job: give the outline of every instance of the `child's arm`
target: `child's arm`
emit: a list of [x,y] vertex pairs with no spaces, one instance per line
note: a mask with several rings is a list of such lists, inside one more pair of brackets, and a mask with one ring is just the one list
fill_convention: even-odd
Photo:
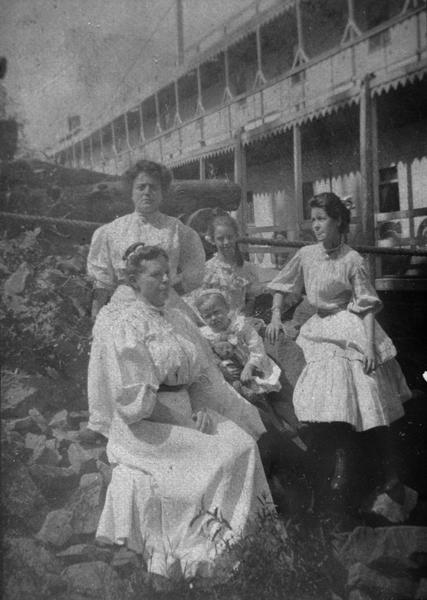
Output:
[[365,373],[370,373],[376,369],[377,364],[377,360],[375,352],[375,320],[373,311],[368,311],[362,317],[366,332],[368,341],[368,345],[365,356],[364,363],[364,369]]
[[275,292],[273,296],[272,310],[272,314],[271,321],[267,326],[266,331],[266,338],[271,344],[275,344],[279,337],[279,335],[282,330],[281,313],[282,306],[283,304],[284,294],[280,292]]

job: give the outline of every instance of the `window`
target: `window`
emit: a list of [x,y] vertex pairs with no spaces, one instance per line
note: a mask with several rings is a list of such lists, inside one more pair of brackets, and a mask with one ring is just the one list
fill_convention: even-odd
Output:
[[385,168],[379,170],[379,213],[395,212],[400,210],[399,190],[397,169],[396,165],[391,167]]
[[247,223],[251,223],[251,224],[255,222],[254,207],[253,196],[253,192],[248,190],[246,198],[246,219]]
[[302,186],[303,206],[303,216],[304,220],[309,220],[311,216],[311,211],[309,203],[312,198],[314,194],[314,189],[313,182],[303,182]]

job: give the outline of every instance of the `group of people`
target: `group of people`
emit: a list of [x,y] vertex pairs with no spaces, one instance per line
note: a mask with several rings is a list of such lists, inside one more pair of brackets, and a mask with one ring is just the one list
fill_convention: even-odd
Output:
[[208,234],[218,253],[207,263],[199,234],[162,212],[162,197],[167,193],[172,177],[164,166],[143,159],[125,174],[135,211],[99,228],[94,234],[88,258],[88,271],[94,282],[93,317],[95,321],[88,376],[89,424],[83,435],[88,442],[101,435],[108,438],[107,451],[113,471],[97,533],[98,539],[121,545],[142,556],[153,577],[213,576],[224,549],[253,528],[260,510],[275,511],[268,481],[274,467],[305,470],[304,453],[279,427],[283,421],[293,430],[307,424],[324,427],[327,438],[335,440],[336,452],[331,487],[338,491],[345,487],[350,433],[371,431],[380,457],[383,490],[390,490],[399,483],[388,446],[388,425],[403,415],[402,403],[411,396],[395,356],[396,350],[373,316],[382,307],[365,269],[362,257],[344,243],[350,215],[343,203],[332,193],[316,195],[311,202],[312,226],[318,243],[299,250],[267,287],[273,296],[272,317],[265,334],[271,344],[277,343],[283,331],[281,316],[287,299],[305,296],[317,312],[302,326],[297,342],[303,350],[306,363],[295,388],[292,402],[280,396],[280,368],[265,352],[264,344],[250,315],[253,299],[260,290],[255,269],[244,260],[237,243],[238,224],[228,215],[214,217]]

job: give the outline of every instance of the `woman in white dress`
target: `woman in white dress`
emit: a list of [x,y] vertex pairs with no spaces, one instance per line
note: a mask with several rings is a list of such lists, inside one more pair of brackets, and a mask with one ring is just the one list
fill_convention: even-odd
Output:
[[215,572],[216,560],[226,546],[247,532],[263,502],[272,509],[271,498],[255,440],[265,431],[255,408],[228,386],[210,359],[209,350],[192,321],[181,312],[166,305],[169,289],[169,265],[166,253],[160,248],[134,244],[126,254],[126,274],[135,294],[135,301],[127,303],[112,301],[101,309],[96,320],[89,366],[89,397],[110,407],[107,454],[114,467],[97,533],[99,539],[126,546],[143,557],[149,572],[166,578],[210,576]]
[[[172,173],[165,167],[152,161],[140,160],[123,175],[135,208],[133,213],[117,218],[113,222],[103,225],[94,232],[89,252],[87,264],[88,274],[94,284],[94,297],[92,311],[93,319],[124,278],[124,266],[123,256],[126,249],[133,243],[143,242],[147,245],[157,245],[163,248],[169,257],[171,287],[169,302],[186,310],[186,303],[181,302],[174,288],[182,294],[190,292],[201,284],[204,272],[205,254],[202,243],[197,232],[176,219],[161,212],[162,201],[170,186]],[[133,292],[129,288],[123,291],[123,301],[132,300]]]
[[[189,305],[182,301],[176,290],[182,293],[187,293],[200,285],[203,278],[205,259],[204,249],[198,234],[175,218],[166,215],[160,212],[162,200],[170,185],[171,173],[167,168],[157,163],[142,159],[126,172],[124,176],[135,207],[135,211],[98,228],[93,235],[87,262],[88,275],[93,280],[94,288],[92,310],[93,320],[102,306],[106,304],[114,292],[114,301],[124,303],[133,302],[135,294],[131,286],[119,286],[124,282],[125,264],[123,257],[126,249],[133,243],[141,242],[162,247],[169,257],[171,287],[168,302],[172,305],[192,315]],[[79,436],[81,442],[87,444],[97,443],[107,434],[102,397],[96,405],[89,396],[89,421],[87,429],[82,430]]]

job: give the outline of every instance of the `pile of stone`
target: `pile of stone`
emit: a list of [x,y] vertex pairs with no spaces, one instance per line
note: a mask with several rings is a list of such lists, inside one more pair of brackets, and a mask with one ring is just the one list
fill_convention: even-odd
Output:
[[88,413],[84,410],[53,409],[62,403],[57,389],[48,378],[27,376],[17,373],[6,373],[3,392],[2,423],[2,511],[5,526],[4,537],[4,573],[7,580],[3,582],[4,600],[33,598],[72,599],[94,598],[105,599],[126,598],[126,586],[111,565],[116,552],[110,547],[95,546],[94,537],[111,474],[104,445],[88,448],[81,445],[78,440],[79,431],[86,426]]

